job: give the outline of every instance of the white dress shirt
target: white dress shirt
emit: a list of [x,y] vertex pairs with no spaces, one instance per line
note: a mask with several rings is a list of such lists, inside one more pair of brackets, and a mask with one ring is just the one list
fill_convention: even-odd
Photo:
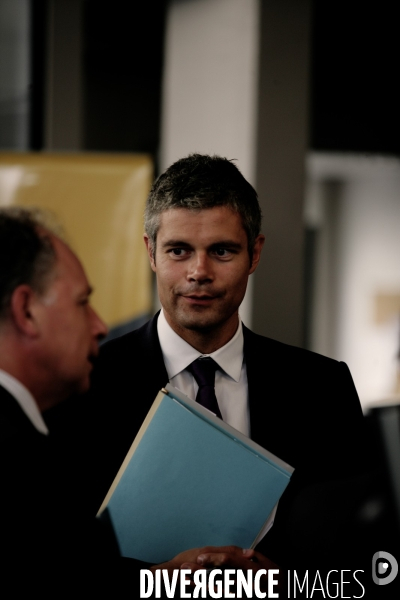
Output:
[[[210,356],[219,366],[215,376],[215,392],[223,420],[250,438],[250,422],[246,365],[244,360],[243,345],[244,341],[242,324],[239,316],[239,326],[233,338],[225,345],[209,355],[202,354],[191,346],[176,333],[169,325],[161,309],[157,325],[160,344],[169,380],[172,385],[194,400],[197,394],[198,386],[193,376],[187,369],[192,362],[201,356]],[[265,536],[273,524],[277,508],[277,504],[257,538],[257,543]]]
[[49,433],[48,429],[44,421],[37,405],[31,393],[23,384],[10,374],[1,369],[0,370],[0,385],[6,389],[15,399],[18,403],[35,428],[41,433],[45,435]]
[[243,335],[242,324],[239,316],[239,326],[233,338],[225,345],[209,355],[202,354],[179,336],[169,325],[162,310],[158,319],[158,335],[169,380],[172,385],[194,400],[197,394],[198,386],[193,376],[187,369],[192,362],[201,356],[209,356],[218,364],[219,368],[215,375],[215,392],[223,420],[244,434],[250,437],[250,423],[248,402],[247,375],[243,352]]

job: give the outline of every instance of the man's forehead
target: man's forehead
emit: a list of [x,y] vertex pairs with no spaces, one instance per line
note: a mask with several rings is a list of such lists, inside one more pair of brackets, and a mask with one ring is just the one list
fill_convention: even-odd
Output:
[[91,289],[89,285],[85,271],[78,257],[72,250],[61,238],[50,232],[48,234],[56,255],[56,271],[60,275],[64,275],[72,280],[77,281],[79,280],[80,284],[86,288]]
[[186,234],[195,233],[188,227],[195,226],[214,227],[220,229],[235,229],[245,231],[243,226],[242,219],[239,213],[225,205],[199,209],[193,208],[175,207],[167,209],[160,214],[160,218],[158,232],[172,229],[181,230]]
[[74,262],[74,259],[77,260],[71,249],[68,247],[66,243],[62,241],[59,237],[54,234],[50,232],[46,234],[49,238],[53,248],[56,256],[57,262],[59,264]]

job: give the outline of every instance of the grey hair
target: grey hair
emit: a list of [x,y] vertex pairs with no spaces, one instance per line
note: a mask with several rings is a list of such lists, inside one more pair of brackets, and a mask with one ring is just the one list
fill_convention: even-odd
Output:
[[247,235],[249,256],[251,260],[256,238],[260,234],[262,216],[256,191],[244,177],[232,161],[222,157],[196,154],[192,154],[175,162],[162,174],[158,178],[153,185],[147,200],[144,218],[145,231],[148,236],[151,253],[155,257],[157,235],[159,228],[162,213],[172,208],[183,208],[196,211],[212,208],[216,206],[226,206],[239,215]]

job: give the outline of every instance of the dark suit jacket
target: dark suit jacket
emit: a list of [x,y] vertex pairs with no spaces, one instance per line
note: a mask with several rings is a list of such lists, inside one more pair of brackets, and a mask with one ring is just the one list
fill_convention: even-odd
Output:
[[43,436],[35,429],[17,402],[4,388],[0,386],[0,468],[2,488],[0,496],[1,526],[0,531],[1,557],[1,588],[16,597],[31,597],[36,591],[40,597],[51,598],[59,597],[60,592],[73,597],[78,589],[83,593],[95,594],[110,585],[115,592],[120,577],[132,578],[128,573],[131,565],[120,559],[115,543],[102,523],[98,522],[86,508],[81,491],[83,487],[78,479],[75,467],[64,447],[63,440],[51,434]]
[[[274,527],[257,548],[280,564],[297,564],[301,557],[307,556],[307,561],[329,558],[336,553],[338,544],[342,546],[347,521],[350,517],[354,493],[349,494],[349,479],[357,472],[361,459],[359,434],[363,419],[359,401],[350,373],[346,365],[319,355],[257,335],[244,326],[244,356],[247,368],[252,439],[295,467],[292,481],[280,502]],[[92,392],[86,403],[86,418],[82,417],[82,436],[87,446],[83,454],[90,463],[84,469],[90,474],[88,482],[96,510],[106,493],[121,463],[159,390],[167,383],[168,379],[157,334],[157,316],[143,327],[104,345],[93,373]]]

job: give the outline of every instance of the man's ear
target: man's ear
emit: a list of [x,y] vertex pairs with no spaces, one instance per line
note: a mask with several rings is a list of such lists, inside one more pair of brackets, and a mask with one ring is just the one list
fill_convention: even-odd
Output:
[[38,325],[34,316],[33,305],[37,295],[29,285],[24,284],[17,287],[12,293],[10,305],[10,316],[15,325],[20,332],[30,337],[36,337],[38,334]]
[[154,249],[152,244],[147,233],[143,233],[145,234],[143,236],[150,262],[151,267],[154,272],[156,272],[155,258],[154,253]]
[[256,239],[254,244],[251,264],[249,274],[252,274],[256,269],[260,260],[261,254],[262,249],[265,241],[265,237],[263,234],[259,234]]

